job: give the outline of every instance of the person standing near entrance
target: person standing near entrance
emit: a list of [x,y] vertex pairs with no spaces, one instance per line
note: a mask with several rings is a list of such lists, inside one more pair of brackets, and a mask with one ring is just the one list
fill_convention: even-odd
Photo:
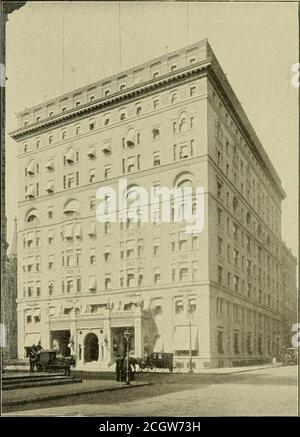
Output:
[[115,360],[116,366],[116,381],[118,381],[118,382],[122,381],[122,374],[123,364],[123,360],[120,354],[118,354]]

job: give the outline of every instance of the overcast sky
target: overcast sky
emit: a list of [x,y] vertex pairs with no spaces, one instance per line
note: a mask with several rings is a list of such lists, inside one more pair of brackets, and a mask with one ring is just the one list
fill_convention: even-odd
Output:
[[[298,174],[298,90],[291,86],[291,66],[298,61],[298,42],[297,3],[189,3],[187,11],[186,3],[170,2],[121,2],[121,67],[124,69],[165,53],[167,45],[170,51],[207,37],[221,65],[281,178],[287,197],[283,202],[282,235],[296,255],[298,250],[297,226]],[[64,70],[65,92],[119,71],[119,2],[29,2],[24,7],[10,15],[7,27],[7,133],[16,127],[15,113],[62,93],[62,78]],[[17,213],[16,166],[16,144],[7,134],[7,199],[8,241],[10,242],[14,217]],[[62,25],[64,21],[64,69],[62,61]]]

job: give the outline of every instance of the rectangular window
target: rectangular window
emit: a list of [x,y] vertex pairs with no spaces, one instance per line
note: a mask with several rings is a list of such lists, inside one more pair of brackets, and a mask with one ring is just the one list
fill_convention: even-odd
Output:
[[223,270],[221,266],[218,266],[218,283],[221,284],[222,284],[222,274]]
[[158,238],[154,238],[153,243],[153,255],[158,255],[160,251],[160,239]]
[[90,131],[95,129],[95,120],[90,120],[89,123],[89,129]]
[[104,178],[107,179],[111,176],[111,167],[110,165],[106,165],[104,168]]
[[156,151],[158,152],[153,152],[153,166],[157,166],[160,165],[160,152]]
[[153,108],[155,109],[159,108],[159,99],[154,99],[153,102]]
[[222,225],[222,209],[219,207],[217,207],[217,221],[219,225]]
[[183,313],[184,311],[184,304],[182,300],[177,300],[175,303],[175,313],[178,314]]
[[131,287],[135,286],[135,280],[134,271],[132,270],[127,270],[126,286],[129,287]]
[[104,282],[105,288],[105,290],[111,289],[111,279],[110,274],[108,277],[108,274],[105,278],[105,284]]
[[159,267],[155,267],[157,268],[154,268],[154,284],[156,284],[160,283],[161,277],[161,272]]
[[237,292],[239,291],[239,277],[235,275],[233,279],[234,279],[234,291]]
[[222,245],[223,241],[221,237],[218,236],[217,243],[218,241],[218,255],[222,255]]
[[191,88],[190,86],[190,97],[192,97],[196,95],[196,86],[192,86]]
[[92,183],[95,181],[95,169],[90,169],[89,172],[89,182]]

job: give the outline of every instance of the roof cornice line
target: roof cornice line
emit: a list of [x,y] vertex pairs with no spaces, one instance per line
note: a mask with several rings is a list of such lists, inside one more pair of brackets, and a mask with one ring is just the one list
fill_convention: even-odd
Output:
[[88,103],[77,109],[74,108],[62,114],[57,115],[52,118],[27,127],[22,127],[9,133],[14,140],[18,140],[29,136],[35,132],[41,132],[53,126],[59,125],[71,119],[83,116],[87,114],[92,114],[96,112],[100,109],[116,105],[123,101],[126,101],[141,94],[147,94],[154,91],[159,88],[163,87],[173,82],[180,82],[189,77],[194,76],[201,72],[209,66],[210,60],[206,60],[204,62],[193,65],[193,68],[189,67],[178,71],[172,75],[169,74],[161,77],[155,81],[151,80],[141,85],[136,85],[133,87],[127,89],[126,92],[120,92],[113,94],[109,97],[101,98],[98,102]]

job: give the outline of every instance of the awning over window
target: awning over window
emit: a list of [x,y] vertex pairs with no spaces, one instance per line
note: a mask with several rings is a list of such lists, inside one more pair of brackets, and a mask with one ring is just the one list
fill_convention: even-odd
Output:
[[97,289],[96,278],[95,276],[91,276],[89,279],[89,289],[91,290],[95,290]]
[[104,253],[110,254],[111,252],[111,247],[110,246],[106,246],[105,249]]
[[34,310],[33,315],[36,316],[40,316],[40,310],[41,309],[37,308],[35,309]]
[[70,224],[66,226],[65,233],[64,235],[66,239],[72,239],[73,237],[73,224]]
[[88,234],[88,235],[92,236],[96,236],[96,223],[90,223]]
[[54,162],[52,159],[48,161],[46,165],[46,169],[51,170],[55,169],[54,168]]
[[72,148],[68,150],[66,158],[67,162],[70,163],[74,162],[74,151]]
[[127,146],[131,146],[135,145],[135,130],[133,129],[129,129],[126,139]]
[[49,181],[47,185],[46,191],[49,193],[53,193],[54,191],[54,183],[53,181]]
[[[185,351],[189,350],[190,338],[190,327],[188,326],[178,326],[175,328],[174,343],[174,350],[179,351]],[[194,350],[198,350],[198,331],[197,327],[193,326],[191,328],[191,349]]]
[[96,150],[95,146],[90,146],[88,150],[88,155],[91,159],[92,158],[96,157]]
[[33,184],[29,186],[28,187],[26,194],[27,197],[34,197],[35,195],[35,188]]
[[24,344],[24,346],[32,346],[34,343],[36,346],[41,339],[41,337],[40,333],[29,333],[31,334],[26,334]]
[[32,176],[35,172],[35,164],[33,160],[31,160],[27,168],[27,172],[28,174],[32,174]]
[[106,153],[110,153],[111,151],[111,145],[109,144],[104,144],[103,148],[102,149],[103,152]]
[[78,212],[80,206],[79,202],[75,200],[72,200],[68,202],[64,209],[64,213],[74,213]]

